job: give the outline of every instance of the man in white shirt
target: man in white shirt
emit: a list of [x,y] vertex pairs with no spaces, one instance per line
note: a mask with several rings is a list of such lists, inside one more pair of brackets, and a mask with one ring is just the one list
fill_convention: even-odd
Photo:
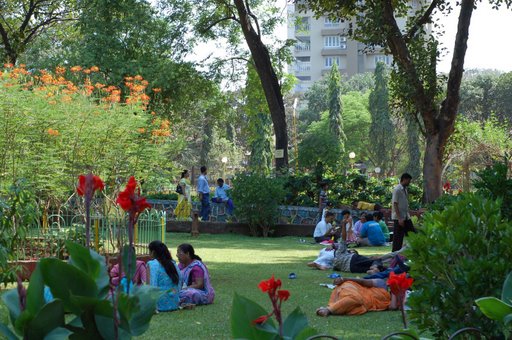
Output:
[[336,235],[337,230],[334,229],[331,224],[334,220],[335,214],[331,212],[326,212],[325,218],[320,221],[316,226],[314,232],[314,238],[316,243],[319,243],[323,241],[329,240]]
[[199,177],[197,185],[197,190],[201,204],[201,218],[203,222],[209,221],[210,207],[210,201],[209,197],[210,193],[210,190],[207,177],[207,167],[202,165],[201,170],[201,174]]
[[392,251],[397,251],[402,248],[404,236],[407,236],[409,232],[416,232],[414,227],[410,218],[408,202],[408,194],[407,189],[412,179],[411,175],[407,173],[403,173],[400,179],[400,183],[393,189],[392,200],[392,220],[394,221],[393,242]]

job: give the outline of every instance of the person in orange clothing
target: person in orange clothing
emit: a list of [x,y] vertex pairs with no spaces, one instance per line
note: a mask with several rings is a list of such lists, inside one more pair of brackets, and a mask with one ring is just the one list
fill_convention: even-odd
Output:
[[396,309],[396,303],[386,288],[385,280],[379,279],[338,278],[333,282],[336,286],[332,293],[327,307],[319,307],[316,312],[318,316],[341,315],[360,315],[370,311],[381,311],[389,309]]

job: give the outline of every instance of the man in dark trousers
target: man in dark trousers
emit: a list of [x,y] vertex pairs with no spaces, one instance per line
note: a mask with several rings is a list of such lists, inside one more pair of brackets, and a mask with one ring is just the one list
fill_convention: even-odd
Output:
[[403,173],[400,179],[400,183],[393,189],[392,200],[392,220],[394,221],[393,242],[392,251],[396,251],[402,248],[404,236],[407,236],[410,231],[416,232],[410,217],[408,202],[408,193],[407,189],[412,179],[411,175],[407,173]]

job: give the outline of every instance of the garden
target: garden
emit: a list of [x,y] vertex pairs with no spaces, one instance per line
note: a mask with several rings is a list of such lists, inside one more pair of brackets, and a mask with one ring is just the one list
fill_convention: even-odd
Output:
[[[128,339],[132,338],[227,339],[434,339],[470,338],[505,339],[512,337],[512,142],[512,72],[485,69],[465,70],[463,61],[474,2],[463,0],[453,5],[462,12],[450,72],[440,73],[437,67],[441,52],[438,38],[445,33],[432,14],[451,12],[453,7],[441,0],[425,4],[386,0],[378,2],[308,0],[284,7],[274,1],[113,0],[0,1],[0,276],[0,337],[10,339]],[[383,213],[385,222],[399,230],[403,219],[392,220],[393,192],[402,188],[417,232],[407,234],[405,250],[392,256],[397,265],[373,263],[392,250],[391,245],[364,248],[359,241],[316,244],[311,236],[326,207],[335,227],[344,223],[343,210],[348,209],[355,223],[363,210]],[[281,38],[277,32],[288,24],[288,32],[307,32],[313,16],[333,34],[334,25],[352,21],[356,14],[360,20],[342,36],[328,36],[321,54],[324,59],[319,80],[298,73],[315,69],[305,59],[305,40]],[[331,309],[316,309],[358,285],[385,297],[386,307],[358,315],[335,315]],[[233,215],[195,219],[207,192],[196,192],[201,167],[206,165],[210,198],[218,193],[217,178],[223,178],[230,188],[222,188],[235,205]],[[372,263],[371,272],[386,281],[362,280],[366,273],[314,269],[308,266],[325,248],[333,257],[358,254]],[[352,43],[366,46],[358,55],[371,61],[370,71],[348,76],[344,50]],[[398,186],[403,173],[413,178],[409,186]],[[228,211],[222,198],[211,205],[217,210]],[[177,212],[178,201],[186,208],[183,219]],[[205,230],[231,230],[223,234],[208,234]],[[406,12],[405,27],[396,26]],[[188,233],[172,231],[179,224]],[[336,46],[336,58],[327,57]]]

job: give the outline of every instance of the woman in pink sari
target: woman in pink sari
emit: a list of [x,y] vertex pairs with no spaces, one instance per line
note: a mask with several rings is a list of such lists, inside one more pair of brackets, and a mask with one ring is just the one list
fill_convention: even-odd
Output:
[[214,300],[215,294],[214,290],[210,283],[210,279],[208,271],[206,267],[202,262],[201,258],[195,254],[194,248],[189,244],[184,243],[177,247],[177,257],[179,261],[179,267],[183,276],[183,288],[180,292],[180,303],[182,306],[211,304]]

